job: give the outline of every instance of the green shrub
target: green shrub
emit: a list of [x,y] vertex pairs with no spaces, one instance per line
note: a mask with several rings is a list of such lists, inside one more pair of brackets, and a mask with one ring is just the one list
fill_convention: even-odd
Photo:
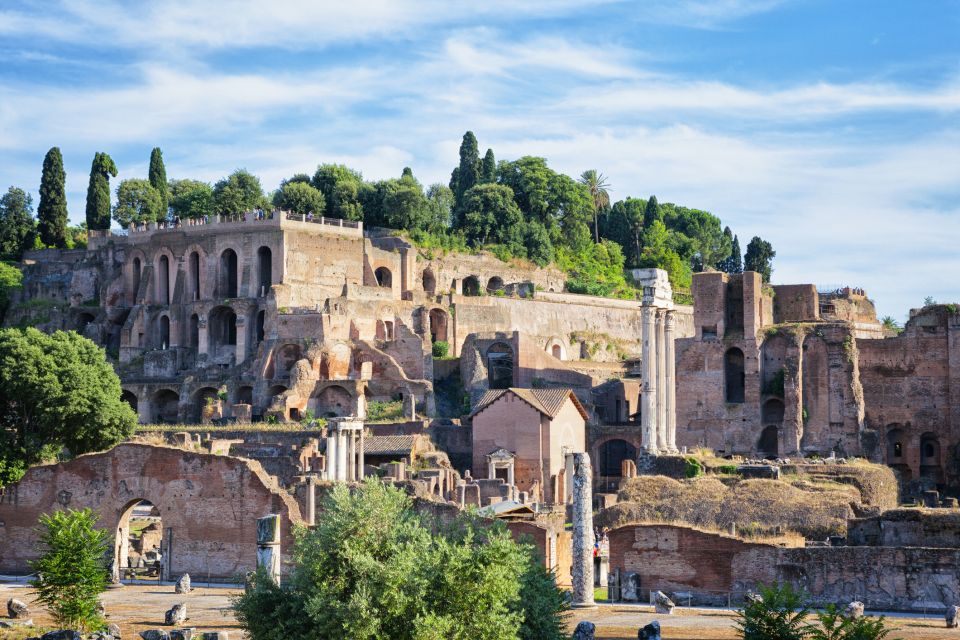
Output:
[[729,465],[722,465],[715,467],[715,472],[721,474],[737,474],[737,465],[733,464]]
[[743,640],[805,640],[809,635],[810,627],[805,621],[809,611],[802,593],[795,591],[790,584],[759,588],[761,598],[748,601],[742,610],[736,612],[736,625],[740,632]]
[[367,416],[366,420],[370,422],[383,422],[403,417],[403,407],[401,401],[384,402],[378,401],[371,401],[367,407]]
[[444,358],[448,357],[449,351],[449,343],[445,341],[436,341],[432,343],[432,354],[434,358]]
[[703,473],[703,465],[694,457],[690,456],[685,458],[685,470],[684,468],[685,477],[690,478],[695,478],[699,476]]

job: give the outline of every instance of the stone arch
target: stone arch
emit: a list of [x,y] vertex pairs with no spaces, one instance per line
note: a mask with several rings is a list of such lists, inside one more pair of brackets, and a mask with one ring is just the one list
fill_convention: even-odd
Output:
[[237,404],[244,404],[253,405],[253,387],[248,385],[238,387],[235,398]]
[[160,389],[154,393],[151,399],[151,420],[156,423],[167,424],[176,424],[179,420],[179,402],[180,398],[178,393],[170,389]]
[[382,266],[375,269],[375,275],[377,286],[387,288],[392,288],[392,273],[389,268]]
[[559,360],[568,360],[567,351],[567,346],[561,338],[555,336],[550,338],[545,345],[544,350],[553,357]]
[[[159,580],[168,577],[169,558],[166,553],[162,515],[157,506],[148,499],[138,498],[129,501],[122,507],[118,520],[114,542],[113,575],[120,579],[127,578],[131,579],[156,576]],[[141,521],[136,528],[137,534],[131,537],[131,521],[149,520],[146,527]]]
[[268,397],[271,399],[284,393],[289,389],[283,385],[274,385],[269,388],[268,393]]
[[202,387],[193,393],[192,400],[193,421],[196,423],[202,423],[204,416],[204,408],[209,404],[213,404],[217,402],[219,395],[217,389],[212,387]]
[[783,377],[789,343],[784,336],[777,334],[764,341],[761,350],[761,393],[765,395],[771,395],[783,397]]
[[75,325],[77,334],[78,333],[83,336],[88,325],[95,321],[95,317],[93,314],[86,312],[82,312],[77,315]]
[[174,269],[175,262],[172,254],[168,249],[164,248],[159,251],[156,258],[155,269],[155,294],[154,299],[157,304],[170,305],[172,298],[172,289],[175,279],[171,277],[171,273]]
[[353,397],[347,389],[339,385],[328,385],[315,395],[314,399],[315,414],[319,417],[335,417],[352,415]]
[[130,276],[131,285],[130,304],[136,304],[136,299],[141,283],[143,265],[142,256],[134,256],[131,261],[130,266],[131,273]]
[[187,269],[188,275],[187,281],[188,296],[189,300],[196,301],[200,299],[202,290],[201,282],[202,264],[201,255],[199,250],[194,250],[189,253]]
[[636,462],[638,452],[636,447],[624,439],[615,438],[604,442],[598,447],[598,460],[597,462],[599,475],[607,477],[621,477],[622,462],[628,459]]
[[237,298],[239,290],[239,282],[238,265],[239,261],[237,252],[233,248],[228,248],[221,252],[219,263],[219,286],[220,298]]
[[505,389],[514,386],[514,355],[513,348],[505,342],[496,342],[486,350],[486,360],[488,376],[489,389]]
[[168,314],[163,314],[158,318],[159,330],[159,345],[161,349],[167,349],[170,345],[170,320]]
[[472,275],[464,279],[462,285],[462,294],[465,296],[479,296],[481,292],[480,288],[479,277]]
[[757,449],[760,454],[767,458],[777,458],[779,455],[779,427],[770,424],[763,429],[757,445]]
[[765,402],[762,408],[762,415],[761,422],[765,425],[775,425],[779,426],[783,423],[785,408],[783,401],[774,398]]
[[904,462],[907,451],[907,435],[900,425],[895,423],[887,426],[886,445],[886,461],[888,465],[892,465]]
[[745,380],[744,357],[743,351],[735,347],[727,350],[724,355],[725,397],[727,403],[745,403]]
[[257,251],[258,295],[265,296],[269,291],[273,283],[272,250],[267,246],[261,246]]
[[121,400],[128,403],[135,413],[138,411],[138,398],[136,394],[129,390],[123,389],[121,395]]
[[429,323],[429,328],[432,342],[449,342],[448,334],[449,314],[443,309],[438,307],[430,310],[428,315]]
[[941,448],[938,436],[932,432],[924,432],[920,438],[920,477],[932,481],[937,484],[943,484],[944,480],[944,476],[941,464]]
[[431,268],[426,268],[422,274],[422,287],[425,293],[433,296],[436,292],[436,278]]
[[498,292],[502,292],[504,289],[504,282],[502,278],[498,276],[492,276],[488,281],[486,289],[488,294],[494,294]]
[[210,336],[210,342],[214,349],[219,349],[220,347],[233,346],[237,345],[237,315],[231,307],[225,306],[218,306],[211,311],[209,316]]

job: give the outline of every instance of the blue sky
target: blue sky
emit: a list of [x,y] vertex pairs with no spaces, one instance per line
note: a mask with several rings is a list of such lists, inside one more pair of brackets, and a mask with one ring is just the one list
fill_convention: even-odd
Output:
[[242,166],[258,174],[269,191],[284,177],[326,162],[346,162],[372,180],[396,175],[408,164],[423,183],[447,182],[463,132],[469,129],[502,160],[538,154],[571,176],[593,167],[609,175],[614,197],[647,196],[712,211],[746,243],[754,234],[770,240],[776,249],[775,282],[860,285],[877,303],[880,312],[901,320],[928,295],[945,302],[960,297],[960,0],[701,0],[480,2],[357,0],[351,2],[180,0],[141,3],[102,0],[0,2],[0,187],[18,185],[36,194],[44,152],[56,144],[65,156],[71,218],[81,221],[91,158],[99,150],[112,154],[123,178],[145,177],[151,147],[163,148],[169,177],[215,180]]

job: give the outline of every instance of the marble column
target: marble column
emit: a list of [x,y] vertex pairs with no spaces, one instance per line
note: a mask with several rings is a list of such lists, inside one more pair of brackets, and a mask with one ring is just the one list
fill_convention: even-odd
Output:
[[305,520],[309,526],[314,526],[316,521],[315,517],[316,495],[316,476],[312,474],[306,476]]
[[359,438],[359,447],[357,465],[358,463],[358,480],[363,481],[365,476],[365,453],[364,430],[365,429],[361,428]]
[[336,470],[337,466],[337,431],[331,427],[328,431],[326,453],[326,464],[325,473],[327,481],[335,481],[337,478]]
[[257,520],[257,565],[265,570],[267,574],[276,584],[280,585],[281,556],[280,515],[269,515]]
[[346,431],[338,428],[337,433],[338,442],[337,445],[337,464],[336,477],[337,481],[344,482],[347,480],[347,436]]
[[664,346],[666,365],[665,392],[665,405],[667,440],[667,447],[670,452],[677,452],[676,439],[676,383],[675,360],[675,336],[674,332],[676,319],[676,312],[671,310],[667,312],[666,316],[664,336]]
[[656,420],[657,416],[656,389],[656,350],[655,346],[656,334],[655,322],[656,308],[649,306],[644,306],[641,311],[642,315],[642,379],[643,383],[641,397],[641,415],[642,447],[644,451],[653,454],[657,454],[656,437]]
[[666,401],[665,397],[666,389],[665,325],[666,310],[658,309],[656,326],[657,330],[656,350],[657,354],[657,423],[656,427],[657,437],[657,447],[660,452],[664,452],[668,449],[666,425]]
[[353,431],[349,431],[346,435],[347,443],[347,468],[346,475],[348,481],[353,481],[357,478],[355,477],[356,469],[356,445]]
[[572,607],[595,607],[594,592],[594,561],[593,557],[594,545],[592,490],[592,467],[588,453],[573,453],[574,463],[572,521]]

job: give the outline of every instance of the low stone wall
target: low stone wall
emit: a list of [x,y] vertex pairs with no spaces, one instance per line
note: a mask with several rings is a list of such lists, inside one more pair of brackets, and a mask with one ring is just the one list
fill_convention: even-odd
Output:
[[940,610],[960,600],[960,549],[869,547],[812,547],[786,548],[771,544],[749,542],[730,536],[674,525],[626,525],[610,532],[610,571],[620,570],[621,582],[629,572],[638,576],[638,598],[643,601],[648,591],[659,590],[669,593],[689,593],[691,604],[736,604],[742,602],[744,594],[762,584],[788,582],[808,593],[814,602],[843,604],[860,599],[869,609],[911,611]]
[[[91,508],[99,514],[99,526],[115,533],[133,505],[144,499],[152,503],[161,515],[169,577],[189,573],[196,579],[233,580],[256,568],[257,518],[272,514],[281,514],[282,549],[286,555],[292,548],[291,525],[302,522],[300,509],[292,497],[276,488],[272,480],[256,462],[232,457],[191,452],[176,448],[133,443],[125,443],[105,452],[80,456],[68,462],[31,468],[20,482],[5,488],[0,497],[0,574],[29,574],[29,561],[36,558],[36,529],[40,515],[57,510]],[[112,536],[111,548],[118,547]]]

